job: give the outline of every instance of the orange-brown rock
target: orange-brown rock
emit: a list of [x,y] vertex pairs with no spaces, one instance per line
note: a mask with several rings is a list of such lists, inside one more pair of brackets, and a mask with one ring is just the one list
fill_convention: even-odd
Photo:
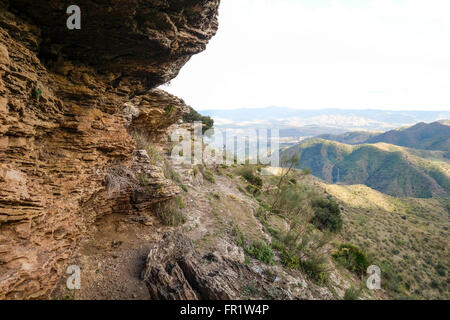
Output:
[[[168,1],[160,0],[76,1],[82,9],[82,31],[69,31],[66,27],[66,2],[45,0],[28,1],[18,0],[14,1],[0,0],[0,299],[46,298],[65,269],[64,261],[74,253],[80,240],[89,233],[90,224],[101,215],[140,209],[131,202],[131,193],[125,192],[111,197],[107,191],[105,177],[110,167],[120,166],[131,168],[136,165],[165,187],[142,200],[150,202],[166,199],[179,190],[164,179],[158,169],[133,158],[135,143],[128,132],[135,127],[153,134],[159,133],[179,119],[186,107],[181,100],[154,88],[174,77],[192,55],[203,50],[216,30],[218,1],[186,0]],[[140,203],[141,208],[148,207]]]
[[160,89],[153,89],[148,92],[148,94],[136,97],[125,104],[124,113],[128,115],[131,126],[135,129],[142,131],[146,131],[158,137],[163,133],[166,133],[168,128],[181,118],[183,114],[189,112],[189,107],[185,104],[183,100],[176,97]]

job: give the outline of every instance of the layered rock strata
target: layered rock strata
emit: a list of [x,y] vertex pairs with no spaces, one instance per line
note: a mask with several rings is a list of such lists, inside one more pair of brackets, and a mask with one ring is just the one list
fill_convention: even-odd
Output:
[[[160,171],[134,153],[135,143],[130,134],[133,130],[142,130],[155,137],[164,133],[166,128],[176,122],[187,109],[183,101],[156,88],[177,75],[180,69],[192,55],[202,51],[217,29],[217,13],[219,1],[189,0],[127,0],[77,1],[82,13],[82,30],[68,30],[66,26],[66,2],[46,0],[0,0],[0,299],[47,298],[59,278],[65,271],[65,260],[74,253],[80,240],[89,234],[90,226],[98,217],[110,213],[149,209],[146,204],[165,199],[178,192],[178,188],[165,179]],[[136,189],[129,188],[112,196],[108,189],[107,175],[117,167],[146,173],[160,187],[134,197]]]

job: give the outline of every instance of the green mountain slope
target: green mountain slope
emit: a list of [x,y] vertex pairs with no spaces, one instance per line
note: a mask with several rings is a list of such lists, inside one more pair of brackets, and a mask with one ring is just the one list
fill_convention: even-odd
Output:
[[374,189],[393,196],[406,197],[426,198],[444,196],[450,194],[450,163],[445,159],[443,151],[433,151],[417,150],[383,143],[356,145],[349,145],[317,138],[308,140],[283,151],[281,155],[289,157],[295,154],[299,156],[300,162],[297,168],[303,169],[307,168],[311,169],[312,174],[330,183],[355,184],[364,184]]
[[448,252],[449,248],[446,244],[449,234],[450,199],[424,199],[406,198],[402,199],[388,196],[363,185],[331,185],[319,181],[313,184],[338,201],[341,207],[344,219],[342,234],[344,241],[355,244],[368,253],[372,263],[379,266],[382,270],[382,286],[394,297],[399,299],[408,297],[422,299],[448,299],[449,295],[448,270],[450,263]]
[[412,148],[428,150],[435,150],[450,151],[450,127],[445,120],[440,122],[435,122],[428,124],[424,123],[420,123],[408,128],[400,130],[393,130],[370,138],[365,141],[367,143],[372,143],[383,142]]
[[318,138],[354,145],[357,144],[382,142],[416,149],[429,150],[436,150],[445,151],[445,157],[450,158],[450,120],[442,120],[427,124],[422,122],[410,127],[393,130],[382,133],[359,131],[354,131],[341,134],[326,134],[318,136]]
[[322,138],[322,139],[335,141],[348,144],[359,144],[364,143],[369,139],[378,136],[380,133],[364,131],[350,131],[352,132],[348,132],[341,134],[325,134],[317,136],[318,138]]

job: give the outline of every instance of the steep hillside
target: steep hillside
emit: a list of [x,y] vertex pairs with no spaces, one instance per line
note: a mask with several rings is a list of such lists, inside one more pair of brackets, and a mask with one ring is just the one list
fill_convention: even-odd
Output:
[[405,129],[388,131],[388,132],[370,138],[365,141],[367,143],[372,143],[383,142],[391,144],[413,148],[417,149],[450,151],[450,126],[445,124],[445,122],[434,122],[429,124],[423,123],[419,123],[411,127]]
[[283,156],[289,157],[295,154],[299,156],[300,161],[297,167],[310,169],[314,175],[330,183],[357,184],[364,184],[374,189],[390,195],[402,197],[414,197],[425,198],[437,196],[444,196],[450,194],[450,164],[444,157],[445,153],[441,151],[425,151],[405,148],[387,144],[373,144],[351,145],[320,139],[311,139],[283,151]]
[[[101,217],[95,224],[96,230],[92,237],[83,243],[79,254],[71,258],[68,263],[79,265],[84,271],[84,284],[80,291],[68,291],[63,279],[51,296],[55,299],[248,299],[342,299],[349,288],[364,287],[364,283],[353,273],[343,270],[337,270],[330,257],[331,243],[327,240],[322,261],[311,260],[308,255],[317,256],[306,247],[302,249],[302,262],[309,261],[310,265],[287,265],[278,239],[272,232],[280,227],[279,233],[285,232],[286,221],[278,214],[272,214],[262,207],[263,201],[268,201],[276,189],[276,177],[263,177],[257,172],[260,167],[239,165],[206,167],[202,165],[178,164],[167,156],[171,144],[165,143],[156,144],[147,141],[146,149],[152,149],[154,156],[148,159],[165,168],[165,175],[182,188],[183,192],[163,206],[147,211],[125,215],[116,213]],[[380,299],[387,297],[384,290],[373,292],[363,288],[359,294],[360,298]],[[263,190],[255,197],[258,187],[249,184],[246,172],[252,172],[253,183],[261,184]],[[311,225],[306,224],[316,236],[322,232]],[[310,199],[306,198],[297,204],[307,207]],[[140,183],[146,185],[146,180],[142,179]]]
[[450,153],[450,120],[441,120],[428,124],[422,122],[409,127],[389,131],[382,133],[363,131],[354,131],[336,135],[330,134],[319,135],[318,138],[335,141],[348,144],[376,143],[381,142],[417,149],[446,151],[446,158]]
[[364,143],[370,138],[377,136],[379,133],[364,131],[351,131],[353,132],[348,132],[341,134],[336,135],[332,134],[325,134],[317,136],[317,138],[321,138],[322,139],[336,141],[341,143],[350,144],[360,144]]
[[343,229],[341,234],[343,241],[354,243],[367,252],[372,262],[382,268],[382,285],[393,297],[404,298],[449,299],[450,295],[448,279],[450,264],[448,248],[449,227],[450,199],[419,199],[411,198],[401,199],[388,196],[363,185],[330,185],[316,179],[311,179],[311,185],[337,200],[341,206],[344,219]]
[[[450,265],[447,242],[449,223],[449,200],[408,198],[402,199],[391,197],[361,185],[330,185],[300,170],[292,170],[280,181],[280,175],[287,171],[273,170],[278,175],[261,175],[265,167],[239,164],[208,167],[173,163],[169,161],[174,179],[184,190],[176,204],[185,220],[167,234],[156,217],[150,215],[148,224],[152,225],[164,245],[149,245],[151,254],[146,259],[144,277],[152,297],[160,298],[170,291],[174,297],[268,298],[275,299],[350,299],[352,291],[360,299],[424,299],[449,298],[448,272]],[[139,235],[146,247],[147,240],[142,231],[127,230],[123,221],[119,231],[103,232],[93,240],[98,246],[106,245],[116,258],[107,260],[107,272],[97,268],[97,251],[84,258],[92,285],[71,297],[76,299],[90,297],[94,293],[101,297],[107,293],[108,286],[100,288],[95,284],[100,280],[119,273],[112,267],[117,265],[132,238],[131,233]],[[366,288],[367,275],[354,269],[353,262],[333,258],[342,245],[356,246],[369,263],[381,267],[382,290],[373,291]],[[339,216],[343,218],[340,228],[327,228],[338,225],[328,219]],[[110,247],[113,239],[123,240],[123,249]],[[315,220],[319,213],[328,213],[327,219]],[[62,297],[67,290],[62,285],[59,293]],[[317,203],[328,204],[318,207]]]

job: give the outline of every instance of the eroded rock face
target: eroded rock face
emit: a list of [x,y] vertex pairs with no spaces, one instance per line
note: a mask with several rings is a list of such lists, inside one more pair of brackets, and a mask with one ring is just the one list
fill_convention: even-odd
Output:
[[[195,251],[189,239],[179,234],[168,234],[162,240],[163,243],[155,245],[147,257],[146,266],[142,276],[146,283],[152,299],[166,300],[213,299],[238,299],[239,283],[239,278],[245,275],[244,270],[239,270],[246,267],[243,264],[230,261],[225,261],[222,257],[211,254],[202,257],[199,253]],[[232,264],[238,269],[233,270]]]
[[[169,300],[181,300],[194,299],[209,300],[258,299],[312,299],[316,298],[329,299],[333,296],[325,289],[319,292],[316,287],[308,289],[307,284],[303,279],[295,278],[278,268],[252,264],[243,264],[243,257],[229,252],[233,244],[227,243],[224,248],[216,247],[215,251],[207,253],[200,253],[186,236],[179,233],[172,233],[163,237],[160,243],[155,244],[148,255],[142,277],[145,281],[152,299]],[[262,272],[265,268],[271,272],[267,273]],[[301,281],[303,288],[298,287]]]
[[[66,27],[66,1],[10,1],[0,0],[0,299],[46,298],[64,271],[64,261],[73,254],[80,239],[88,234],[90,224],[101,215],[137,209],[127,192],[110,198],[106,189],[105,177],[109,168],[120,165],[129,168],[136,166],[159,179],[165,187],[158,198],[165,199],[179,191],[160,176],[160,172],[144,162],[133,159],[135,144],[129,133],[133,128],[159,134],[180,118],[186,108],[182,100],[152,88],[173,78],[192,54],[202,51],[216,30],[218,1],[187,0],[183,1],[145,0],[95,1],[81,0],[77,3],[82,9],[82,30],[69,33]],[[147,196],[145,201],[154,201],[153,197]]]
[[161,141],[161,135],[171,131],[167,129],[179,120],[184,114],[189,112],[189,108],[182,99],[180,99],[160,89],[152,89],[145,95],[135,97],[129,102],[125,104],[124,112],[129,115],[130,126],[137,130],[146,131],[152,135],[154,141]]
[[219,4],[218,0],[83,0],[75,2],[81,8],[82,20],[81,30],[72,31],[67,29],[66,24],[68,3],[64,1],[44,0],[15,0],[10,2],[10,9],[33,20],[39,27],[42,34],[42,41],[39,45],[40,54],[47,59],[54,60],[60,55],[70,60],[76,60],[86,62],[102,73],[109,73],[115,85],[120,86],[122,81],[130,84],[127,89],[137,92],[136,82],[145,88],[152,88],[173,78],[192,55],[204,50],[209,39],[215,34],[218,25],[216,17]]

